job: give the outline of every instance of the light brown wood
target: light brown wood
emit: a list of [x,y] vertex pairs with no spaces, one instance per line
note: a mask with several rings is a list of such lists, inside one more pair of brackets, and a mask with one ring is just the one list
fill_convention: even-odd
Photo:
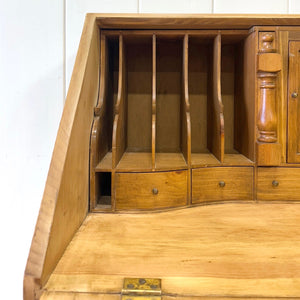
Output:
[[156,153],[156,169],[157,171],[168,170],[178,170],[185,169],[187,168],[187,164],[184,157],[181,153]]
[[186,161],[188,166],[190,165],[191,161],[191,129],[190,106],[189,98],[188,83],[188,50],[189,38],[186,33],[183,40],[183,54],[182,59],[183,57],[182,68],[182,93],[181,112],[182,116],[181,117],[181,149]]
[[[64,109],[55,144],[44,193],[27,263],[24,281],[24,299],[31,300],[40,287],[45,284],[70,241],[84,219],[88,209],[89,146],[90,132],[93,116],[93,110],[96,104],[98,95],[99,75],[99,30],[95,23],[95,16],[90,16],[86,18],[82,36]],[[34,282],[34,284],[27,284],[27,282]],[[69,207],[73,209],[63,209]]]
[[[235,96],[234,111],[234,147],[237,151],[253,161],[255,161],[255,151],[256,129],[256,116],[255,112],[256,104],[254,100],[256,95],[256,82],[255,78],[256,72],[256,42],[257,34],[254,31],[236,46],[235,69],[235,85],[236,87],[234,92]],[[226,130],[226,123],[225,125],[225,132]],[[224,163],[226,158],[225,156]]]
[[103,294],[87,293],[64,292],[52,292],[44,291],[40,299],[41,300],[84,300],[89,299],[94,300],[118,300],[120,299],[120,295]]
[[219,159],[218,161],[215,156],[210,153],[192,153],[192,166],[193,168],[209,166],[250,166],[255,164],[247,158],[241,154],[225,154],[224,157],[224,163],[220,163]]
[[256,204],[238,204],[212,205],[153,214],[90,214],[67,249],[46,286],[47,291],[69,291],[85,293],[120,293],[124,277],[147,277],[162,278],[163,294],[204,296],[211,295],[233,297],[300,297],[300,259],[298,254],[300,246],[299,238],[300,230],[298,223],[300,216],[300,206],[283,204]]
[[[290,163],[300,162],[300,113],[300,105],[299,101],[300,97],[300,80],[300,41],[289,41],[289,66],[288,99],[288,157],[287,161]],[[293,93],[297,93],[297,97],[292,97]]]
[[[236,80],[237,76],[236,71],[236,64],[235,59],[238,54],[237,47],[233,44],[226,44],[222,46],[221,51],[221,90],[222,103],[224,106],[223,110],[224,120],[224,153],[235,153],[236,151],[234,146],[235,138],[235,129],[236,131],[235,123],[236,113],[235,108],[238,101],[243,101],[242,97],[237,101],[235,96]],[[243,74],[241,72],[238,76],[242,78]],[[242,110],[240,110],[238,114],[243,114]],[[242,89],[242,86],[239,86],[239,89]],[[243,124],[239,124],[240,126]]]
[[[257,200],[300,200],[300,169],[296,168],[258,168],[257,196]],[[276,184],[277,181],[278,187]]]
[[176,172],[148,173],[116,173],[116,201],[116,209],[134,209],[152,209],[172,207],[187,205],[187,171],[174,171]]
[[[104,15],[90,14],[87,18],[50,169],[44,196],[24,278],[24,300],[50,299],[119,298],[124,277],[157,277],[163,280],[163,299],[204,299],[210,296],[229,299],[288,297],[300,298],[299,238],[300,168],[293,156],[298,155],[298,108],[292,106],[291,89],[297,91],[299,68],[300,16],[286,18],[250,16],[200,16],[128,15]],[[90,204],[91,213],[84,222]]]
[[119,71],[118,88],[118,92],[117,101],[115,107],[115,116],[113,126],[112,149],[112,163],[114,169],[119,162],[126,148],[127,134],[127,91],[126,93],[127,85],[126,73],[125,56],[125,50],[123,38],[121,34],[119,37]]
[[191,158],[191,165],[193,168],[205,166],[212,165],[218,165],[222,164],[220,162],[213,154],[209,153],[192,153]]
[[182,84],[182,39],[166,39],[157,37],[156,45],[157,49],[156,55],[157,59],[156,73],[157,85],[156,112],[156,152],[181,152],[181,146],[180,142],[181,132],[181,106]]
[[281,145],[278,143],[263,143],[257,142],[256,145],[256,157],[257,165],[260,166],[273,166],[280,165],[281,163]]
[[225,154],[224,157],[224,163],[222,164],[229,166],[245,166],[254,165],[254,162],[253,162],[243,155],[241,154]]
[[98,187],[96,182],[96,178],[95,169],[94,171],[95,166],[99,160],[100,151],[97,149],[97,145],[98,137],[99,137],[98,130],[101,129],[100,117],[96,117],[93,122],[92,129],[90,144],[91,151],[90,152],[90,208],[93,209],[96,205],[97,200],[98,196]]
[[212,86],[212,99],[210,99],[211,105],[208,106],[208,112],[210,120],[209,129],[209,135],[210,135],[208,147],[211,152],[215,155],[220,162],[223,162],[224,158],[224,122],[223,105],[221,97],[221,36],[220,34],[214,38],[213,61]]
[[282,14],[221,14],[154,14],[91,14],[97,18],[97,23],[103,28],[124,28],[133,29],[137,28],[144,29],[175,29],[179,28],[188,29],[192,28],[197,29],[218,29],[222,28],[249,29],[255,24],[263,26],[290,25],[288,26],[300,25],[299,17],[300,15]]
[[112,152],[107,152],[105,156],[104,157],[95,168],[95,171],[101,171],[108,172],[112,170]]
[[[289,38],[289,31],[283,31],[279,30],[279,52],[282,56],[282,69],[280,73],[279,71],[278,78],[278,83],[276,92],[279,96],[277,99],[278,115],[278,143],[283,145],[287,145],[287,100],[288,70],[288,54],[289,50],[287,46]],[[281,163],[287,163],[287,146],[282,146],[281,149]]]
[[126,63],[127,85],[127,136],[126,151],[131,152],[147,152],[151,153],[152,141],[152,79],[152,41],[151,36],[147,38],[138,40],[135,38],[124,40],[126,47],[126,56],[124,59]]
[[[274,71],[268,71],[274,69],[282,68],[281,60],[282,60],[280,53],[277,58],[273,63],[276,65],[265,65],[266,69],[262,69],[260,65],[257,73],[258,81],[258,99],[257,124],[258,134],[256,147],[257,149],[257,159],[260,165],[279,165],[281,162],[282,145],[278,143],[278,99],[277,90],[276,86],[278,81],[277,76],[278,70]],[[278,46],[278,30],[274,31],[266,32],[259,32],[259,55],[269,55],[273,56],[276,54]],[[270,153],[275,161],[270,160]]]
[[117,172],[144,171],[151,171],[152,169],[152,156],[150,152],[125,152],[122,158],[116,168]]
[[[123,36],[143,38],[146,36],[150,37],[154,35],[158,35],[159,37],[170,38],[183,38],[186,33],[189,37],[193,37],[203,39],[207,38],[212,39],[220,33],[223,37],[229,35],[233,39],[240,39],[245,38],[249,35],[249,30],[221,29],[216,30],[208,29],[210,30],[204,29],[200,30],[194,29],[184,29],[186,30],[178,29],[171,30],[161,29],[131,29],[127,30],[125,29],[121,29]],[[111,37],[117,37],[120,31],[121,30],[108,30],[104,29],[100,31],[105,35]]]
[[[85,299],[110,300],[119,300],[121,295],[116,294],[112,294],[90,293],[84,293],[64,292],[43,292],[41,300],[66,300]],[[239,297],[219,297],[187,296],[162,296],[162,300],[175,300],[173,299],[180,300],[242,300],[246,299],[259,300],[275,300],[279,298],[269,297],[268,298],[262,297],[250,297],[252,298],[246,297],[241,298]],[[285,298],[284,296],[283,300],[297,300],[297,298]]]
[[106,94],[110,91],[107,87],[108,81],[108,74],[109,70],[108,61],[108,57],[109,53],[108,48],[108,44],[105,35],[101,34],[100,37],[100,50],[101,48],[100,57],[100,75],[99,92],[99,96],[97,104],[94,110],[95,110],[95,115],[100,115],[101,111],[106,104],[105,102]]
[[226,167],[216,167],[214,168],[201,168],[192,170],[192,181],[193,185],[192,194],[192,203],[211,201],[236,200],[253,200],[253,167],[236,167],[232,168]]
[[211,68],[210,61],[211,61],[210,54],[210,45],[203,42],[206,42],[201,39],[190,37],[188,50],[189,54],[188,67],[188,81],[189,97],[191,109],[190,108],[191,124],[191,153],[203,153],[208,152],[207,147],[207,141],[208,137],[207,132],[207,124],[208,120],[207,115],[208,87],[208,80],[209,68]]
[[156,160],[155,156],[156,154],[156,36],[157,35],[153,34],[152,39],[152,170],[155,170],[155,166]]
[[278,53],[260,53],[258,55],[257,70],[260,71],[273,72],[277,72],[281,70],[282,68],[282,58],[280,54]]

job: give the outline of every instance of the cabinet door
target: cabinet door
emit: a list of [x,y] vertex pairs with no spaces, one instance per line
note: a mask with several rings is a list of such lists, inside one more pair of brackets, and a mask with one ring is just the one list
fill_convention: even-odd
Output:
[[300,41],[289,41],[289,77],[288,100],[288,163],[300,163],[300,101],[299,89],[300,83]]

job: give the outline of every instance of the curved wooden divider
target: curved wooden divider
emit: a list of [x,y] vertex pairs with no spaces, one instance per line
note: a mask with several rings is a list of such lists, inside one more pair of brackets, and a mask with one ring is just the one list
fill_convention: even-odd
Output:
[[188,43],[189,39],[188,38],[188,34],[185,34],[183,41],[183,78],[182,101],[182,130],[181,135],[182,133],[181,139],[182,145],[181,143],[182,151],[188,166],[192,165],[191,164],[191,130],[190,107],[189,99],[188,82]]
[[127,126],[126,101],[126,81],[125,51],[124,43],[122,34],[119,37],[119,65],[118,88],[118,92],[117,101],[115,105],[115,114],[113,126],[112,151],[112,168],[116,168],[125,150],[126,146],[126,130]]
[[212,116],[211,123],[209,127],[209,134],[211,135],[208,146],[210,150],[222,164],[224,160],[224,121],[223,106],[221,94],[221,34],[218,34],[214,40],[213,53],[212,88],[211,94],[212,94],[212,105],[207,106],[210,110],[210,115]]
[[152,168],[153,172],[155,170],[156,162],[156,112],[156,36],[157,35],[153,34],[152,39]]

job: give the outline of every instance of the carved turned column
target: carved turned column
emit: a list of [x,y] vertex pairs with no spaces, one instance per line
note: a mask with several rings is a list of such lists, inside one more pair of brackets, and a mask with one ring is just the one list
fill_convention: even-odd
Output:
[[[277,120],[275,104],[276,96],[275,92],[276,82],[277,73],[266,72],[270,66],[264,66],[262,69],[259,65],[258,73],[259,85],[260,90],[259,97],[259,105],[258,118],[257,125],[259,134],[258,141],[268,143],[273,143],[277,141]],[[259,59],[267,56],[263,53],[275,53],[274,44],[274,33],[266,32],[268,33],[262,32],[259,35]]]
[[276,101],[275,94],[276,81],[277,73],[267,73],[261,72],[258,73],[260,93],[259,106],[258,118],[257,125],[259,134],[258,141],[266,143],[273,143],[277,141],[277,118],[275,104],[276,106],[275,99]]
[[278,144],[277,137],[277,122],[276,99],[276,93],[277,75],[281,68],[281,54],[276,53],[275,40],[275,32],[259,32],[259,47],[257,65],[257,75],[259,92],[258,95],[258,103],[257,126],[258,133],[257,142],[257,161],[259,165],[278,165],[281,161],[281,145]]

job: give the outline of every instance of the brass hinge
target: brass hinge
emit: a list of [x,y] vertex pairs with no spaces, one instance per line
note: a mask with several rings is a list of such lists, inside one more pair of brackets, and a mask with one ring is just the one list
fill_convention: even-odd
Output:
[[161,279],[147,278],[125,278],[121,296],[121,300],[160,300],[162,299],[161,294],[162,294],[161,289]]

